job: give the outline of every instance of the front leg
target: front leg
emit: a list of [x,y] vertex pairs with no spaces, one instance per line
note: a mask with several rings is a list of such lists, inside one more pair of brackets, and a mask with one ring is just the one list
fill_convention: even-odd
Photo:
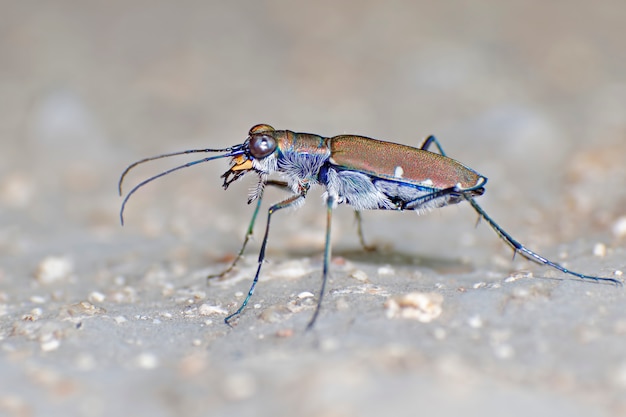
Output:
[[240,307],[236,311],[225,318],[225,323],[229,325],[230,320],[241,313],[248,303],[253,294],[258,281],[262,265],[265,258],[266,245],[267,245],[271,219],[273,214],[279,210],[289,207],[296,206],[304,201],[306,194],[303,190],[303,193],[294,195],[287,199],[271,206],[268,210],[268,214],[265,232],[260,251],[259,253],[257,270],[251,286],[246,297]]
[[[242,245],[237,255],[230,265],[226,269],[219,273],[215,274],[211,274],[207,276],[207,280],[223,277],[234,269],[237,264],[242,258],[246,247],[250,239],[252,238],[255,222],[262,203],[264,190],[260,190],[257,196],[257,203],[251,219]],[[287,191],[291,191],[287,183],[283,181],[270,180],[265,183],[265,185],[277,186],[276,187]]]

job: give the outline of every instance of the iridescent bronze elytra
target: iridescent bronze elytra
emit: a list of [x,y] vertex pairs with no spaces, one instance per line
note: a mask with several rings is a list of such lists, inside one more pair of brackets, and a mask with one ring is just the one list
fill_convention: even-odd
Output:
[[[364,246],[361,230],[359,210],[375,209],[422,212],[467,200],[476,211],[514,251],[531,260],[584,280],[622,285],[619,280],[586,275],[572,271],[535,253],[517,241],[503,229],[475,202],[474,197],[484,194],[487,178],[457,161],[446,156],[436,138],[430,135],[419,148],[353,135],[342,135],[328,138],[308,133],[298,133],[287,130],[276,130],[267,124],[260,124],[251,128],[247,139],[241,144],[222,149],[198,149],[166,154],[141,160],[130,165],[122,174],[119,184],[120,195],[123,179],[132,168],[147,161],[183,154],[219,152],[223,154],[193,161],[166,171],[140,182],[124,198],[120,213],[122,224],[124,208],[130,196],[144,185],[171,172],[219,158],[231,157],[231,167],[222,175],[224,189],[247,173],[255,173],[258,178],[257,186],[249,193],[248,204],[257,201],[242,247],[233,263],[220,274],[209,277],[222,276],[231,271],[243,254],[252,232],[261,204],[265,185],[272,185],[292,192],[287,199],[270,206],[264,235],[259,254],[257,271],[247,295],[240,307],[224,319],[227,324],[246,307],[256,287],[264,260],[272,215],[277,211],[289,207],[297,207],[302,204],[311,186],[318,185],[325,187],[324,197],[327,209],[327,221],[322,280],[317,306],[307,328],[311,328],[319,314],[327,280],[330,261],[330,239],[332,211],[338,204],[348,204],[356,210],[359,236]],[[281,175],[285,181],[269,179],[273,172]],[[428,151],[433,143],[440,153]]]

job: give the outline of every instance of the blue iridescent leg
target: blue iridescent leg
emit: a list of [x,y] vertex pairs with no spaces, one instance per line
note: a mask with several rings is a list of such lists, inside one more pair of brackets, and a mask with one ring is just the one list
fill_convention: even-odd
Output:
[[310,330],[313,326],[318,316],[320,311],[328,277],[328,273],[331,259],[331,227],[333,206],[335,202],[334,198],[328,196],[327,201],[327,222],[323,263],[322,283],[318,299],[318,302],[314,313],[307,326],[307,330]]
[[298,204],[305,198],[305,194],[297,194],[283,201],[273,205],[268,210],[268,215],[265,232],[258,258],[258,265],[256,273],[251,286],[246,297],[240,307],[236,311],[225,318],[224,320],[226,324],[230,325],[230,320],[241,313],[248,303],[253,294],[259,278],[260,273],[265,257],[265,252],[269,233],[271,218],[274,213],[279,210]]
[[433,142],[438,149],[441,155],[446,156],[445,152],[443,150],[441,145],[434,135],[429,135],[425,140],[420,149],[424,150],[428,150],[428,149]]
[[[252,238],[255,222],[262,203],[263,195],[263,190],[258,197],[256,206],[249,224],[247,230],[243,243],[236,257],[228,267],[220,273],[208,275],[207,280],[224,276],[233,270],[237,264],[242,259],[246,247],[250,239]],[[284,190],[291,191],[286,182],[281,181],[269,180],[265,185],[275,186]]]
[[[496,233],[503,240],[514,250],[514,254],[518,253],[525,258],[539,264],[551,267],[562,272],[584,280],[589,280],[597,282],[605,282],[620,286],[624,284],[616,279],[600,277],[582,274],[568,269],[559,264],[552,261],[544,257],[529,249],[516,240],[509,234],[497,223],[476,203],[475,199],[465,193],[464,197],[472,206],[479,215],[479,219],[484,219]],[[439,142],[435,137],[431,135],[424,142],[421,149],[426,150],[434,143],[441,155],[446,156]]]
[[525,258],[534,262],[548,266],[567,274],[571,275],[584,280],[591,280],[597,282],[604,282],[616,285],[621,286],[624,285],[616,279],[593,276],[582,274],[568,269],[559,264],[552,261],[532,251],[517,241],[503,229],[493,220],[487,214],[475,201],[473,198],[465,196],[465,197],[475,210],[509,246],[513,249],[515,253],[519,253]]

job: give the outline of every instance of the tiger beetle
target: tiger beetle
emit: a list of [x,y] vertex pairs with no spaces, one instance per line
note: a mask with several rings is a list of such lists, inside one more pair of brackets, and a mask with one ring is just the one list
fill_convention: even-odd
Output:
[[[313,134],[279,130],[265,124],[258,124],[251,128],[244,143],[221,149],[197,149],[164,154],[140,160],[127,167],[119,180],[119,191],[122,196],[122,182],[131,169],[142,163],[172,156],[196,153],[218,153],[222,154],[192,161],[165,171],[141,182],[129,191],[121,204],[120,219],[123,225],[124,209],[131,195],[146,184],[175,171],[220,158],[231,158],[230,167],[222,176],[224,189],[247,173],[255,173],[259,180],[248,196],[248,203],[257,202],[240,251],[230,266],[221,273],[207,278],[222,276],[232,270],[241,258],[252,233],[261,204],[265,187],[269,185],[291,192],[289,197],[269,207],[264,235],[258,257],[258,266],[247,296],[237,310],[225,318],[226,325],[244,310],[255,290],[264,260],[272,216],[279,210],[302,205],[311,186],[318,185],[325,187],[326,227],[322,279],[317,305],[307,327],[311,328],[319,315],[327,281],[331,254],[330,244],[332,211],[340,204],[349,204],[355,211],[360,241],[365,246],[362,232],[360,210],[411,210],[420,214],[436,208],[467,201],[473,208],[515,252],[534,262],[551,267],[580,279],[622,285],[617,279],[587,275],[573,271],[534,252],[517,241],[487,214],[476,202],[474,198],[484,193],[487,178],[457,161],[446,156],[438,140],[430,135],[419,148],[353,135],[341,135],[328,138]],[[283,181],[269,179],[269,175],[276,172],[283,177]],[[433,144],[440,153],[428,150]]]

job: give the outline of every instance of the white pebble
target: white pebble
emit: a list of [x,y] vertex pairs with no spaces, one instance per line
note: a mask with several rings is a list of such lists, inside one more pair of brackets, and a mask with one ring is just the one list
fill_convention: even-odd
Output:
[[40,347],[43,352],[48,352],[53,351],[59,348],[60,345],[60,341],[52,336],[53,335],[44,335],[41,339]]
[[430,322],[440,316],[442,312],[443,295],[436,293],[426,293],[414,292],[387,299],[385,303],[386,313],[388,318],[403,318],[416,320],[425,323]]
[[41,261],[38,266],[35,275],[36,279],[43,284],[49,284],[66,279],[73,273],[73,263],[69,258],[65,257],[48,256]]
[[482,328],[483,326],[483,322],[482,318],[478,315],[474,315],[468,319],[468,325],[473,328],[477,329],[478,328]]
[[597,243],[594,245],[593,252],[594,256],[601,257],[605,257],[607,253],[607,249],[605,244],[601,243]]
[[389,265],[384,265],[386,266],[379,267],[377,271],[379,275],[393,275],[395,274],[395,270]]
[[90,293],[88,297],[88,300],[93,303],[96,302],[100,302],[100,303],[104,301],[106,297],[103,293],[96,291],[94,291]]
[[220,306],[214,305],[210,305],[205,303],[201,305],[198,309],[198,314],[202,316],[220,315],[224,315],[228,314],[228,311]]
[[45,297],[37,295],[34,295],[30,297],[30,301],[33,303],[38,304],[42,304],[46,302],[46,301]]
[[621,217],[617,219],[617,221],[613,224],[612,231],[615,236],[619,238],[623,238],[626,237],[626,216],[621,216]]
[[366,273],[364,271],[360,270],[355,270],[349,275],[353,278],[357,280],[362,282],[366,282],[368,281],[368,277]]

